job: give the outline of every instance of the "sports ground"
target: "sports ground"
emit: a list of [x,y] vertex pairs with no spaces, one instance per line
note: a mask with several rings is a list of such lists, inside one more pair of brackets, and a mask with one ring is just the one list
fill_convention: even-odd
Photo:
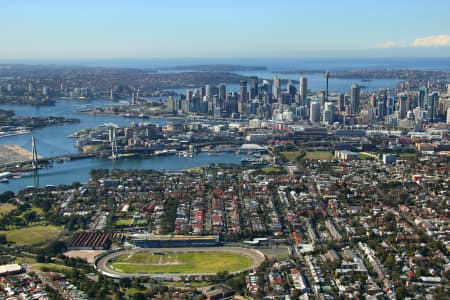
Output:
[[264,256],[261,252],[251,249],[235,247],[213,247],[209,248],[139,248],[114,252],[99,259],[96,264],[98,270],[105,275],[113,277],[136,277],[161,275],[175,279],[175,280],[182,275],[213,275],[218,272],[227,271],[231,273],[238,273],[258,267],[264,260]]

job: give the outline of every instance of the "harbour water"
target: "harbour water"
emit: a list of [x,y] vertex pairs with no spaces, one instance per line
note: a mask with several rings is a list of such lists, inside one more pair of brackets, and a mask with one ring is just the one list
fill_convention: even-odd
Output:
[[[173,156],[165,156],[136,158],[122,158],[115,160],[104,158],[90,158],[59,163],[54,163],[53,167],[39,170],[37,178],[30,174],[21,178],[11,178],[8,183],[0,183],[0,192],[10,190],[16,192],[28,186],[38,186],[65,184],[70,184],[76,181],[83,183],[88,181],[90,169],[134,169],[179,170],[212,164],[239,164],[244,155],[236,155],[232,153],[224,152],[213,156],[206,153],[201,153],[188,158]],[[81,129],[99,126],[107,122],[111,122],[121,126],[128,126],[133,122],[149,122],[155,124],[163,125],[167,123],[166,119],[151,118],[143,120],[130,118],[83,114],[77,111],[87,105],[96,106],[108,105],[113,104],[108,100],[58,100],[55,106],[40,107],[20,105],[3,105],[2,109],[14,110],[18,116],[60,116],[71,117],[80,119],[80,123],[69,124],[47,127],[28,134],[0,138],[0,144],[15,144],[31,151],[31,135],[35,137],[38,154],[43,157],[69,154],[79,152],[74,146],[75,139],[67,136]]]

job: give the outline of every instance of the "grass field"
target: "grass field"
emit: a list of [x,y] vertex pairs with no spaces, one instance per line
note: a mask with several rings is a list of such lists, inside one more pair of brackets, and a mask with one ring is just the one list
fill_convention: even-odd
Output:
[[130,255],[122,255],[115,258],[110,266],[117,271],[128,273],[178,273],[182,274],[199,273],[216,273],[222,271],[227,271],[231,272],[245,269],[252,265],[252,258],[235,253],[217,252],[187,252],[165,253],[161,255],[150,253],[141,252]]
[[260,169],[262,170],[261,171],[265,173],[274,174],[282,173],[283,171],[283,169],[278,167],[264,167]]
[[128,218],[130,219],[119,219],[115,221],[115,224],[118,226],[130,226],[132,224],[133,220],[133,218]]
[[415,159],[417,156],[417,154],[415,153],[400,153],[399,156],[400,159]]
[[297,158],[301,155],[302,151],[287,151],[285,152],[281,152],[280,155],[290,162],[295,162]]
[[36,263],[32,265],[32,268],[39,271],[48,270],[52,272],[60,272],[72,270],[74,268],[68,266],[60,265],[52,263]]
[[16,209],[16,206],[12,204],[8,203],[3,203],[5,204],[0,204],[0,219],[4,216],[8,214],[12,211]]
[[362,160],[373,160],[377,158],[372,156],[372,155],[365,153],[359,153],[358,156],[359,159]]
[[0,234],[6,234],[7,240],[15,243],[19,245],[30,245],[37,244],[52,240],[57,237],[60,232],[59,228],[55,226],[43,226],[34,226],[18,229],[4,231],[0,231]]
[[312,152],[306,152],[306,154],[304,157],[305,160],[332,160],[334,157],[331,151],[314,151]]

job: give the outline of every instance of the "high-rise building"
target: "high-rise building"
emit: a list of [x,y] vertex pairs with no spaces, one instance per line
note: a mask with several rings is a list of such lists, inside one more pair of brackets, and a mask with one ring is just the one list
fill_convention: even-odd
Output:
[[427,86],[422,85],[422,86],[419,87],[418,100],[418,107],[419,107],[423,110],[425,109],[426,111],[426,106],[428,103],[428,98],[429,90]]
[[406,117],[407,113],[407,95],[403,94],[401,96],[400,94],[399,105],[399,110],[398,108],[399,114],[399,118],[402,119]]
[[354,83],[351,87],[351,98],[350,102],[351,110],[351,114],[356,114],[359,112],[360,108],[360,87],[356,84]]
[[241,80],[240,83],[240,96],[239,98],[240,102],[245,103],[247,103],[248,99],[247,88],[247,81],[243,80]]
[[292,81],[290,80],[288,80],[287,87],[287,93],[293,98],[295,95],[297,91],[297,90],[294,85]]
[[225,103],[226,108],[226,112],[231,116],[231,114],[239,112],[238,111],[238,104],[237,97],[236,93],[232,92],[233,93],[227,93],[226,100],[226,105]]
[[307,90],[307,78],[305,77],[301,77],[300,80],[299,90],[301,97],[302,103],[305,103],[305,99],[306,101],[308,91]]
[[375,94],[372,94],[370,98],[370,107],[373,108],[377,108],[377,98]]
[[267,94],[271,94],[272,90],[271,85],[269,80],[263,80],[262,90],[266,92]]
[[257,76],[251,76],[249,82],[249,91],[250,99],[254,99],[258,94],[258,80]]
[[324,99],[326,103],[328,101],[329,91],[329,82],[330,72],[328,71],[327,70],[325,74],[326,82],[326,86],[325,99]]
[[324,106],[323,117],[323,122],[330,124],[334,122],[335,109],[335,105],[333,103],[329,102],[325,102]]
[[447,110],[447,114],[446,118],[447,124],[450,124],[450,106]]
[[310,105],[310,121],[313,123],[320,122],[320,105],[319,101],[312,101]]
[[193,92],[191,90],[187,90],[186,93],[186,100],[190,102],[191,100],[192,102]]
[[226,99],[226,85],[224,84],[220,84],[218,88],[218,93],[219,101],[222,103],[224,103]]
[[341,93],[338,96],[338,109],[340,112],[345,111],[345,95]]
[[279,99],[281,95],[281,88],[280,79],[276,77],[275,77],[273,81],[273,89],[272,94],[275,99]]
[[[177,103],[176,99],[172,96],[169,96],[167,99],[167,110],[171,112],[174,112],[178,110]],[[134,96],[134,93],[133,94]]]
[[432,123],[434,120],[437,114],[437,110],[439,102],[439,96],[437,92],[433,92],[429,97],[429,103],[430,103],[428,111],[428,115]]
[[212,86],[210,84],[206,84],[208,85],[205,85],[205,95],[207,99],[208,100],[212,99],[212,94],[213,96],[212,90]]

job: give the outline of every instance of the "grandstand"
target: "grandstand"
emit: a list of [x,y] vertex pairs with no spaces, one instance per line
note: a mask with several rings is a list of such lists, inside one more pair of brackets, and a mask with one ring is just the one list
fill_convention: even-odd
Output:
[[219,236],[193,236],[171,235],[155,235],[139,234],[135,234],[131,236],[131,243],[137,247],[146,248],[165,248],[188,247],[208,247],[219,246],[220,243]]
[[82,232],[78,232],[80,233],[76,233],[72,240],[68,244],[68,250],[95,250],[108,249],[111,243],[110,238],[110,234],[106,233]]

